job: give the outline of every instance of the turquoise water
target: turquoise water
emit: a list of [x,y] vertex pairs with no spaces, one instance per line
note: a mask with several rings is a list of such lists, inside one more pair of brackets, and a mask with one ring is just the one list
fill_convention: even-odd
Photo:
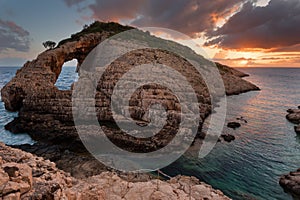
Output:
[[224,127],[224,131],[236,135],[236,140],[230,144],[226,143],[219,143],[208,156],[202,159],[183,157],[170,166],[163,170],[167,174],[174,176],[178,174],[182,174],[195,176],[204,181],[221,190],[227,195],[234,199],[293,199],[289,195],[285,193],[278,183],[280,175],[284,174],[297,169],[300,167],[300,137],[294,132],[293,125],[285,120],[286,110],[300,105],[300,69],[265,69],[252,68],[250,69],[239,69],[251,75],[247,80],[252,82],[259,86],[262,90],[259,92],[251,92],[235,96],[228,97],[228,107],[227,122],[234,120],[238,117],[243,116],[249,123],[243,124],[241,128],[234,131]]
[[[234,131],[224,127],[224,131],[236,135],[236,140],[230,144],[226,143],[218,143],[211,153],[202,159],[183,157],[170,166],[162,170],[166,173],[173,176],[180,174],[196,176],[216,188],[222,190],[225,194],[234,199],[292,199],[288,194],[284,193],[278,182],[280,175],[293,171],[300,167],[300,136],[297,136],[293,129],[293,125],[286,121],[285,117],[287,109],[300,105],[300,69],[285,69],[251,68],[241,70],[252,75],[246,79],[261,87],[262,91],[258,92],[251,92],[235,96],[228,97],[228,107],[227,122],[233,120],[237,117],[243,116],[249,123],[243,124],[241,128]],[[14,144],[31,143],[33,142],[28,135],[24,134],[13,135],[9,132],[4,130],[4,126],[7,122],[11,121],[16,114],[7,112],[4,109],[3,103],[0,103],[0,110],[1,114],[0,123],[0,140],[8,144]],[[75,68],[64,67],[62,72],[56,85],[61,89],[69,89],[71,84],[77,77],[75,73]],[[17,68],[2,68],[0,70],[0,87],[3,87],[14,75]]]

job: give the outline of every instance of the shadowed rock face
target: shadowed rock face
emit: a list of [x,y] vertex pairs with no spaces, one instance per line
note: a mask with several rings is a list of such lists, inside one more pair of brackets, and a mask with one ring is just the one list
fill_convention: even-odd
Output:
[[[74,41],[66,41],[54,49],[43,52],[34,60],[25,64],[21,69],[17,71],[16,76],[2,89],[1,94],[7,110],[14,111],[19,111],[19,116],[12,122],[7,125],[6,129],[16,133],[21,132],[26,132],[32,136],[34,140],[60,144],[78,142],[78,136],[74,125],[72,111],[72,91],[59,91],[55,85],[64,63],[75,58],[78,62],[79,68],[86,56],[100,43],[110,36],[112,32],[101,31],[92,33],[82,34]],[[169,66],[177,70],[185,76],[191,84],[196,93],[200,106],[200,116],[203,121],[211,112],[211,101],[209,92],[200,74],[198,74],[187,60],[183,59],[176,55],[162,50],[151,50],[144,49],[131,52],[114,61],[109,67],[101,80],[97,83],[96,103],[95,105],[98,119],[112,137],[113,142],[122,146],[134,148],[135,151],[139,151],[164,146],[171,138],[175,128],[174,120],[169,122],[164,130],[164,137],[158,138],[153,138],[153,142],[147,147],[143,146],[149,142],[142,143],[142,146],[135,146],[142,140],[135,140],[126,136],[115,127],[111,112],[109,107],[111,94],[118,79],[133,66],[155,62]],[[163,87],[151,85],[137,90],[130,103],[131,116],[142,123],[148,123],[144,116],[150,104],[158,102],[163,104],[169,113],[180,112],[180,107],[177,100],[173,97]],[[217,64],[223,79],[227,95],[231,95],[258,89],[256,86],[240,78],[246,75],[221,64]],[[178,118],[175,113],[175,123],[179,123]],[[209,62],[200,56],[198,56],[206,62]],[[142,91],[145,95],[141,98]],[[202,121],[200,125],[201,129]]]

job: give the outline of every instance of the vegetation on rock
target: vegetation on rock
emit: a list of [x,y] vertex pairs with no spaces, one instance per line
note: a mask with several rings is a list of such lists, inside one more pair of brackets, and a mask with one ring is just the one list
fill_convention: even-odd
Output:
[[84,26],[82,31],[78,32],[79,33],[72,34],[70,38],[63,40],[60,43],[59,41],[58,47],[68,42],[77,41],[83,36],[87,34],[94,33],[110,32],[110,36],[120,33],[127,30],[134,29],[133,27],[127,26],[123,26],[118,23],[112,22],[105,23],[103,22],[96,21],[92,23],[92,24]]
[[53,49],[56,45],[56,43],[52,41],[47,41],[42,43],[45,48],[49,49]]

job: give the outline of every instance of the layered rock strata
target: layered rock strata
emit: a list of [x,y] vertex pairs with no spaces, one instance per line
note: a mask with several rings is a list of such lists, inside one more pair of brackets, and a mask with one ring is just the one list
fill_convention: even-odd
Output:
[[[72,90],[63,91],[54,86],[64,63],[75,58],[78,60],[79,70],[84,59],[97,45],[116,32],[101,31],[92,33],[80,34],[76,40],[66,40],[57,47],[42,53],[35,60],[28,62],[17,72],[15,77],[1,90],[1,95],[7,109],[11,111],[19,111],[19,116],[5,128],[15,133],[24,132],[29,134],[33,139],[56,144],[75,143],[80,143],[74,124],[72,109]],[[152,143],[146,142],[142,143],[142,147],[136,146],[140,142],[123,134],[116,128],[110,107],[112,93],[118,79],[134,66],[152,63],[157,63],[169,66],[178,71],[186,77],[195,91],[198,99],[201,118],[199,128],[200,130],[203,121],[212,111],[210,93],[215,91],[209,91],[201,76],[186,59],[172,53],[162,50],[155,49],[151,50],[147,49],[142,49],[128,53],[114,61],[103,75],[103,79],[97,83],[97,89],[95,105],[98,119],[107,131],[107,135],[111,135],[110,139],[124,147],[132,147],[137,151],[142,151],[146,149],[150,151],[165,145],[173,136],[169,133],[176,132],[176,126],[180,121],[180,115],[177,114],[181,109],[177,99],[165,88],[155,85],[149,85],[138,89],[133,96],[129,106],[130,106],[131,117],[141,123],[149,123],[147,120],[147,111],[151,105],[158,103],[162,104],[168,111],[169,116],[173,120],[169,120],[166,127],[162,132],[163,137],[157,138],[152,138]],[[221,64],[217,64],[224,82],[226,94],[230,95],[259,89],[258,87],[240,78],[247,75],[242,73]],[[190,49],[174,43],[180,48],[188,52],[198,60],[206,65],[210,62],[195,53]],[[173,43],[147,35],[151,39],[168,46],[174,45]],[[120,25],[116,25],[121,29],[126,29]],[[210,70],[209,66],[206,70]]]

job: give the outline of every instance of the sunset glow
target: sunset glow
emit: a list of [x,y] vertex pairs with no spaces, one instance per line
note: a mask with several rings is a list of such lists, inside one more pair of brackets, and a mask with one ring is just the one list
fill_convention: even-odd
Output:
[[[221,0],[212,1],[190,0],[178,2],[170,1],[159,2],[146,0],[138,1],[134,0],[124,1],[118,0],[114,1],[62,0],[45,3],[29,0],[29,2],[16,4],[12,1],[2,1],[0,8],[0,50],[0,66],[19,66],[28,60],[34,59],[38,53],[44,50],[42,43],[47,40],[52,40],[57,43],[61,40],[82,29],[83,25],[91,23],[95,20],[106,21],[115,21],[119,23],[136,27],[159,27],[174,30],[189,36],[191,41],[175,38],[176,41],[189,46],[198,53],[215,61],[235,67],[300,67],[300,29],[298,25],[300,21],[299,0],[231,0],[227,1]],[[32,11],[31,4],[35,5],[35,12]],[[47,7],[47,10],[41,9]]]

